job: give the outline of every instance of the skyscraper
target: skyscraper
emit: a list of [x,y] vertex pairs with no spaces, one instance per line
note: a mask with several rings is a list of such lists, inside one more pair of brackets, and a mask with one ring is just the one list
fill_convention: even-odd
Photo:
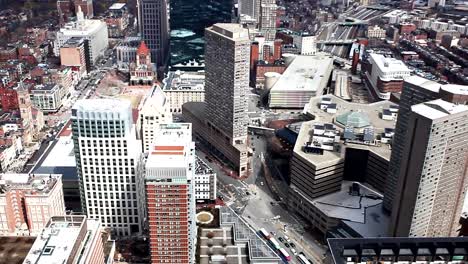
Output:
[[176,124],[160,124],[157,130],[154,142],[146,162],[145,173],[145,179],[147,206],[147,216],[149,227],[151,260],[152,264],[167,263],[191,264],[195,262],[196,231],[194,178],[195,168],[195,146],[191,134],[191,123],[178,123]]
[[79,181],[82,206],[83,210],[89,218],[99,218],[104,226],[112,228],[118,236],[126,236],[141,233],[142,229],[143,197],[141,195],[143,191],[143,181],[137,176],[137,167],[141,154],[141,142],[136,139],[135,127],[133,122],[131,105],[130,101],[110,99],[96,99],[92,100],[81,100],[76,102],[72,109],[72,130]]
[[223,133],[227,140],[233,144],[238,140],[245,141],[247,131],[248,117],[246,113],[248,108],[247,101],[247,90],[249,86],[249,74],[250,42],[247,29],[242,28],[239,24],[224,24],[216,24],[206,29],[205,34],[206,41],[205,64],[206,80],[205,78],[206,105],[206,113],[209,124]]
[[412,106],[410,112],[407,116],[407,124],[406,143],[402,149],[397,191],[393,205],[391,228],[391,235],[396,236],[436,236],[441,237],[458,235],[458,223],[462,212],[468,180],[468,106],[448,102],[438,99]]
[[403,86],[399,107],[397,122],[395,128],[395,132],[392,145],[392,149],[387,180],[384,195],[384,208],[391,213],[393,200],[396,194],[398,178],[400,171],[400,165],[402,161],[403,151],[404,147],[407,143],[406,132],[409,125],[409,116],[411,112],[411,106],[417,104],[425,102],[439,98],[439,92],[440,84],[417,76],[412,76],[405,79]]
[[169,4],[167,0],[137,0],[138,15],[139,31],[143,39],[151,51],[152,62],[156,64],[158,68],[163,67],[167,64],[169,49],[169,36],[170,32],[169,25]]

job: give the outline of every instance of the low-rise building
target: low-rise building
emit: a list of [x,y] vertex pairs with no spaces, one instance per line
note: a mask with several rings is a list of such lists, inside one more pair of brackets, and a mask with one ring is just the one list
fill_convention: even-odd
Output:
[[328,83],[333,67],[333,57],[323,54],[318,54],[313,56],[297,55],[299,56],[292,56],[287,60],[292,60],[292,62],[285,61],[287,68],[278,80],[270,90],[269,99],[269,104],[270,108],[287,108],[291,109],[303,108],[309,101],[312,97],[321,96]]
[[198,157],[196,157],[195,164],[195,197],[197,202],[203,202],[209,200],[213,201],[216,200],[216,193],[217,185],[216,187],[217,181],[216,174],[210,166]]
[[57,112],[63,103],[63,99],[69,94],[69,90],[62,86],[57,84],[46,84],[44,85],[36,85],[30,92],[30,98],[34,106],[44,112]]
[[[83,215],[69,215],[67,216],[55,216],[51,217],[47,224],[41,231],[31,248],[23,263],[48,264],[53,263],[99,264],[107,263],[104,250],[103,231],[100,221],[96,219],[88,219]],[[114,256],[107,256],[112,258]]]
[[65,215],[65,209],[61,175],[53,174],[0,174],[0,235],[20,235],[18,236],[30,235],[37,236],[52,216],[61,216]]
[[391,57],[387,57],[381,54],[370,54],[369,59],[371,65],[371,71],[365,73],[367,78],[371,85],[372,91],[379,99],[386,100],[390,99],[391,93],[396,93],[401,92],[403,85],[403,80],[405,77],[409,77],[412,71],[401,61]]
[[169,72],[167,77],[163,81],[163,90],[166,96],[169,106],[170,112],[175,113],[182,113],[182,104],[189,102],[204,102],[205,98],[204,84],[205,84],[205,72],[192,72],[176,71],[174,72]]
[[376,25],[368,28],[367,35],[369,39],[375,38],[377,39],[381,39],[385,38],[386,34],[386,30],[382,28],[381,28],[377,25]]

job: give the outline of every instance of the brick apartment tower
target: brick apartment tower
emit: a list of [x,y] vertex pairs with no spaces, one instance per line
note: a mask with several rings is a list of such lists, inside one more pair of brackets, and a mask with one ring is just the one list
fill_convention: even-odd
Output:
[[191,136],[191,123],[179,123],[177,124],[160,124],[156,132],[155,140],[147,158],[145,170],[145,181],[147,205],[147,220],[149,227],[150,241],[151,263],[155,264],[164,263],[179,264],[195,263],[196,228],[195,217],[195,198],[194,183],[195,161],[195,146]]

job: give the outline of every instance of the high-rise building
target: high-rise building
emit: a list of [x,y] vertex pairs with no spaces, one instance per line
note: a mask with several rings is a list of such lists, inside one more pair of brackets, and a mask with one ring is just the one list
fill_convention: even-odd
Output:
[[133,123],[131,103],[125,100],[105,99],[97,99],[93,100],[81,100],[76,102],[72,109],[72,130],[80,189],[82,208],[89,218],[99,218],[104,226],[114,229],[116,235],[125,236],[142,233],[143,198],[142,193],[143,183],[137,174],[137,166],[141,156],[141,142],[136,139],[135,127]]
[[169,23],[169,4],[167,0],[137,0],[138,15],[139,31],[143,39],[151,51],[152,62],[156,64],[157,68],[164,67],[167,63],[169,51],[169,38],[170,34]]
[[52,216],[58,216],[65,215],[65,208],[63,191],[62,186],[62,175],[52,174],[0,174],[0,235],[8,235],[25,236],[30,235],[37,236]]
[[147,219],[149,226],[151,262],[155,264],[164,263],[174,263],[190,264],[195,263],[196,229],[195,212],[195,194],[194,185],[195,163],[195,145],[192,139],[191,123],[177,123],[175,124],[160,124],[156,132],[155,139],[146,162],[145,175]]
[[142,142],[143,151],[148,153],[150,147],[154,140],[156,135],[156,130],[161,123],[172,123],[172,113],[168,110],[170,110],[164,93],[159,86],[154,86],[152,90],[148,96],[141,102],[139,109],[139,115],[137,123],[139,138]]
[[405,79],[400,100],[398,116],[397,122],[395,128],[388,174],[385,186],[386,186],[384,194],[384,208],[388,211],[392,211],[393,200],[397,192],[397,186],[403,155],[404,146],[408,144],[406,131],[407,132],[409,125],[409,116],[411,112],[411,106],[440,98],[441,95],[445,94],[448,96],[444,96],[444,100],[448,101],[455,100],[459,96],[449,96],[460,92],[454,91],[450,91],[457,86],[449,85],[441,85],[437,83],[418,76],[412,76]]
[[259,0],[240,0],[239,3],[239,12],[238,10],[239,15],[246,15],[250,17],[255,19],[256,17],[256,11],[255,13],[256,6],[256,2],[259,2]]
[[211,27],[207,28],[205,36],[206,40],[205,69],[206,74],[205,85],[206,94],[205,99],[207,106],[206,113],[209,124],[217,129],[226,136],[227,140],[233,144],[238,140],[244,141],[247,134],[247,130],[248,118],[246,113],[248,108],[247,101],[247,92],[249,85],[249,74],[250,42],[248,34],[248,30],[243,28],[237,24],[216,24]]
[[391,228],[391,236],[413,236],[418,237],[427,236],[434,237],[457,236],[468,182],[468,106],[460,104],[455,104],[438,99],[412,106],[407,118],[406,135],[406,142],[402,149],[397,189],[393,204]]
[[275,2],[277,1],[273,0],[261,0],[260,9],[259,25],[259,29],[262,30],[275,30],[276,28],[276,16],[277,6]]
[[73,71],[78,72],[80,77],[87,74],[90,70],[89,46],[88,45],[89,41],[83,38],[75,37],[71,37],[73,38],[68,39],[60,49],[60,55],[61,65],[65,66],[69,66],[73,68],[73,69],[77,68],[78,69]]
[[39,264],[60,263],[93,264],[99,264],[106,263],[104,252],[103,237],[101,225],[100,221],[96,219],[88,219],[83,215],[70,215],[66,216],[55,216],[51,217],[47,224],[43,229],[31,248],[23,263],[34,263]]

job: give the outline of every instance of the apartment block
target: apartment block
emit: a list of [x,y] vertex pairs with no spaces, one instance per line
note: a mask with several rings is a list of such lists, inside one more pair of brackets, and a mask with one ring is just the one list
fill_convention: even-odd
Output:
[[0,235],[29,236],[27,235],[37,236],[52,216],[58,216],[65,215],[65,208],[62,184],[62,176],[54,174],[0,174]]
[[146,205],[150,244],[151,260],[153,264],[164,263],[195,263],[196,228],[195,211],[195,145],[192,140],[191,123],[178,123],[176,124],[160,124],[145,166]]

